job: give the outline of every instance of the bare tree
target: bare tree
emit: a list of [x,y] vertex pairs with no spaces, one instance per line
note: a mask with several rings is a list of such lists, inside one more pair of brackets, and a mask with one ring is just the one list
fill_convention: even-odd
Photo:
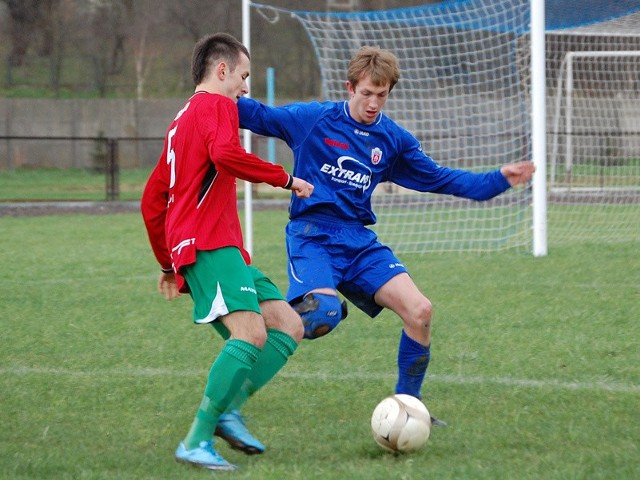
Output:
[[78,40],[76,44],[79,51],[88,61],[91,67],[94,85],[101,97],[106,95],[110,77],[122,72],[125,64],[126,20],[132,16],[132,6],[130,0],[94,0],[90,2],[83,2],[76,0],[77,10],[77,22]]
[[237,0],[220,0],[213,2],[209,0],[192,0],[188,2],[167,2],[167,22],[175,28],[173,30],[176,34],[179,27],[194,43],[206,34],[219,31],[224,31],[240,38],[242,33],[242,26],[241,3]]
[[73,23],[74,7],[74,0],[56,0],[50,9],[48,15],[50,31],[48,35],[49,77],[49,83],[55,94],[59,97],[61,86],[61,79],[68,43],[70,38],[69,27]]
[[139,101],[144,98],[144,87],[151,63],[152,57],[148,52],[148,42],[147,42],[149,27],[147,23],[143,23],[137,31],[139,33],[137,41],[134,45],[134,55],[136,79],[136,97]]
[[[49,60],[49,85],[54,93],[59,93],[63,75],[75,90],[92,90],[103,96],[115,87],[122,93],[142,98],[152,93],[163,95],[181,94],[191,82],[189,68],[191,53],[194,43],[207,33],[223,31],[242,38],[242,12],[240,0],[0,0],[0,34],[7,57],[5,76],[7,85],[11,85],[12,69],[20,68],[21,77],[39,86],[47,84],[41,75],[30,75],[31,62],[25,62],[27,55],[45,57]],[[304,98],[317,96],[320,88],[319,70],[310,40],[299,22],[284,14],[276,26],[269,23],[251,8],[252,22],[252,93],[264,96],[264,78],[267,67],[275,67],[279,97]],[[330,3],[325,0],[269,0],[264,3],[292,10],[326,10]],[[395,8],[416,4],[433,3],[428,0],[360,0],[359,7],[363,9]]]
[[8,21],[8,27],[11,44],[9,56],[9,65],[15,67],[23,65],[26,54],[33,43],[40,39],[38,54],[48,56],[51,51],[53,29],[51,15],[61,0],[0,0],[6,5],[9,16]]
[[136,98],[140,100],[144,98],[146,82],[153,63],[162,48],[162,33],[166,31],[160,23],[160,18],[157,9],[159,2],[150,0],[138,0],[134,5],[132,18],[130,18],[127,30],[127,39],[132,51],[134,66],[136,85]]

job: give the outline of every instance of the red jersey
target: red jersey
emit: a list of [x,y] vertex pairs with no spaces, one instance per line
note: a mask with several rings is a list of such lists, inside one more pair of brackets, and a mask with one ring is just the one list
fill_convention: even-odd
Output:
[[210,250],[231,246],[239,248],[247,264],[252,260],[243,246],[242,232],[237,209],[236,178],[256,183],[262,182],[281,187],[287,185],[290,177],[281,166],[269,163],[243,149],[240,143],[237,105],[229,97],[205,92],[196,92],[178,113],[168,129],[162,154],[145,187],[141,203],[141,211],[154,254],[163,269],[172,269],[177,275],[178,286],[182,292],[188,291],[179,269],[196,261],[196,250]]

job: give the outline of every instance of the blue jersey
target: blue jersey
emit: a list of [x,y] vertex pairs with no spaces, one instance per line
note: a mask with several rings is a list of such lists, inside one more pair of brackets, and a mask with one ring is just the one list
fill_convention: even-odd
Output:
[[381,182],[389,181],[406,188],[418,191],[446,194],[477,200],[487,200],[507,190],[511,186],[499,170],[486,173],[475,173],[440,166],[422,150],[420,143],[413,135],[381,112],[370,126],[357,122],[350,115],[347,101],[298,103],[277,107],[270,107],[250,98],[242,98],[238,102],[240,126],[261,135],[281,138],[292,149],[294,156],[293,175],[314,184],[314,192],[310,198],[300,199],[292,195],[289,218],[320,215],[368,225],[376,223],[376,218],[371,206],[371,196],[376,186]]

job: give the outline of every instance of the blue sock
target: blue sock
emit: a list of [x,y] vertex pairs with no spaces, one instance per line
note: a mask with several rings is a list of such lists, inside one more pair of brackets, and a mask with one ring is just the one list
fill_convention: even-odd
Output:
[[403,330],[399,344],[398,355],[398,380],[395,392],[397,394],[401,393],[411,395],[421,399],[420,391],[430,359],[430,343],[426,347],[412,339]]

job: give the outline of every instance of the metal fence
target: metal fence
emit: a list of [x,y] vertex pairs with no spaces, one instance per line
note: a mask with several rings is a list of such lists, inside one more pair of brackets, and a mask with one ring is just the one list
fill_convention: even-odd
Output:
[[[163,138],[157,137],[140,138],[120,137],[82,137],[64,136],[56,137],[34,136],[0,136],[0,172],[15,172],[16,170],[29,172],[32,179],[38,171],[44,172],[54,170],[67,171],[80,170],[94,177],[104,175],[104,200],[113,201],[121,199],[121,171],[150,171],[157,161],[163,145]],[[30,187],[20,196],[20,200],[47,199],[54,200],[61,196],[56,193],[55,185],[48,185],[33,181],[33,192],[29,194]],[[79,191],[88,187],[79,179],[76,186]],[[76,199],[73,193],[68,193],[59,199]]]
[[[111,201],[139,199],[146,180],[161,154],[164,142],[164,137],[84,136],[40,136],[6,135],[0,137],[0,202],[17,201],[102,200]],[[290,171],[293,156],[284,142],[253,135],[251,150],[264,159],[283,164]],[[18,183],[23,187],[16,186],[9,188],[11,182]]]

